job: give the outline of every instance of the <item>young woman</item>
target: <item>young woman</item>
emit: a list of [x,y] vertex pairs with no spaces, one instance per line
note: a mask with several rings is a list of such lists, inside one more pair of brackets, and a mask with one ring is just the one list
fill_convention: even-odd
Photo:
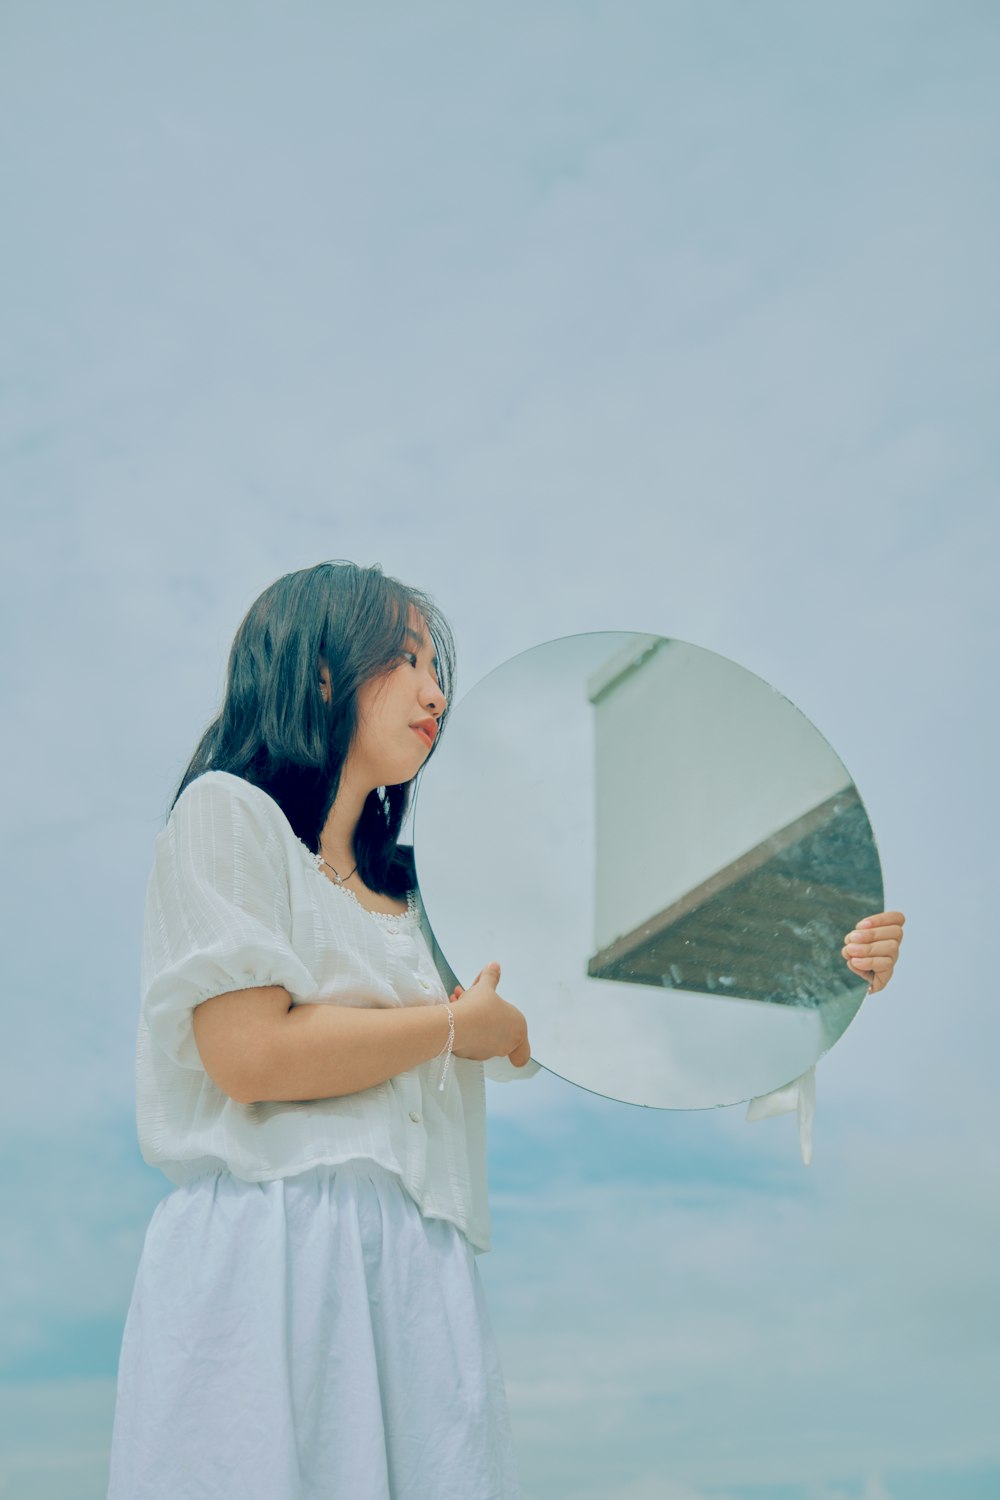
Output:
[[[224,704],[194,752],[157,843],[147,894],[136,1071],[138,1134],[143,1157],[175,1183],[148,1225],[122,1341],[107,1500],[514,1500],[518,1492],[503,1381],[474,1256],[488,1248],[483,1063],[497,1057],[524,1068],[531,1057],[525,1017],[497,994],[498,965],[487,965],[468,989],[446,994],[422,930],[411,850],[397,843],[411,788],[445,724],[455,656],[450,630],[430,598],[373,568],[335,561],[278,578],[250,608],[232,644]],[[862,958],[882,988],[893,970],[902,915],[874,918]]]
[[112,1442],[109,1500],[511,1500],[518,1492],[501,1371],[474,1256],[489,1245],[485,1158],[483,1060],[505,1056],[517,1067],[530,1059],[525,1018],[496,993],[498,968],[487,967],[452,1008],[420,927],[411,851],[396,844],[410,789],[445,720],[454,658],[452,635],[430,599],[373,569],[331,562],[278,579],[252,606],[233,641],[224,706],[198,745],[157,845],[147,898],[137,1065],[137,1122],[142,1153],[177,1185],[151,1216],[124,1332]]

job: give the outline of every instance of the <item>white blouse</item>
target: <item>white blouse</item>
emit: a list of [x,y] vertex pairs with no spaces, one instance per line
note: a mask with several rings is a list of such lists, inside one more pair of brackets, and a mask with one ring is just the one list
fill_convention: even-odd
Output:
[[[397,1173],[426,1216],[445,1218],[462,1229],[478,1253],[489,1248],[483,1063],[453,1057],[440,1091],[441,1060],[431,1060],[370,1088],[343,1096],[300,1101],[237,1103],[216,1086],[202,1065],[193,1034],[192,1012],[200,1002],[227,991],[281,984],[295,1004],[318,1003],[376,1007],[446,1003],[448,997],[430,952],[417,893],[410,892],[406,915],[371,913],[321,871],[316,856],[298,839],[276,800],[238,776],[211,770],[187,786],[158,837],[147,891],[141,971],[141,1004],[136,1057],[137,1123],[141,1155],[178,1185],[221,1164],[244,1180],[262,1181],[295,1174],[316,1165],[366,1157]],[[506,1063],[507,1074],[530,1075],[538,1064],[517,1071]]]

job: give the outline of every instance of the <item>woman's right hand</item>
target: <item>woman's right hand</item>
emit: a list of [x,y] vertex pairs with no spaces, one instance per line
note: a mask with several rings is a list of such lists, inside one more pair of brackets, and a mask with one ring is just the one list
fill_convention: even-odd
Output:
[[497,994],[496,989],[501,967],[496,962],[486,965],[466,991],[457,986],[451,997],[454,1008],[455,1033],[453,1047],[454,1055],[463,1058],[484,1061],[506,1055],[514,1066],[523,1068],[531,1058],[526,1019],[520,1011]]

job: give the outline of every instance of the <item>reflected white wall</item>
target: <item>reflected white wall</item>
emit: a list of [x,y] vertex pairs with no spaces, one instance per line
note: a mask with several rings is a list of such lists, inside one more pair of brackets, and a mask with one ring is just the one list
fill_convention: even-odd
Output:
[[616,658],[587,685],[594,704],[597,787],[595,949],[601,949],[674,903],[711,876],[852,782],[839,757],[804,715],[776,689],[733,661],[687,642],[667,639],[648,650],[649,637],[640,637],[633,657]]

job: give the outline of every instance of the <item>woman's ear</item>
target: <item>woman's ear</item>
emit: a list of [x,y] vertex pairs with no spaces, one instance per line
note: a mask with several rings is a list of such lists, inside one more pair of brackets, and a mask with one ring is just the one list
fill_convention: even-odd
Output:
[[332,701],[332,684],[328,664],[324,658],[320,657],[319,673],[321,692],[324,701],[328,704]]

